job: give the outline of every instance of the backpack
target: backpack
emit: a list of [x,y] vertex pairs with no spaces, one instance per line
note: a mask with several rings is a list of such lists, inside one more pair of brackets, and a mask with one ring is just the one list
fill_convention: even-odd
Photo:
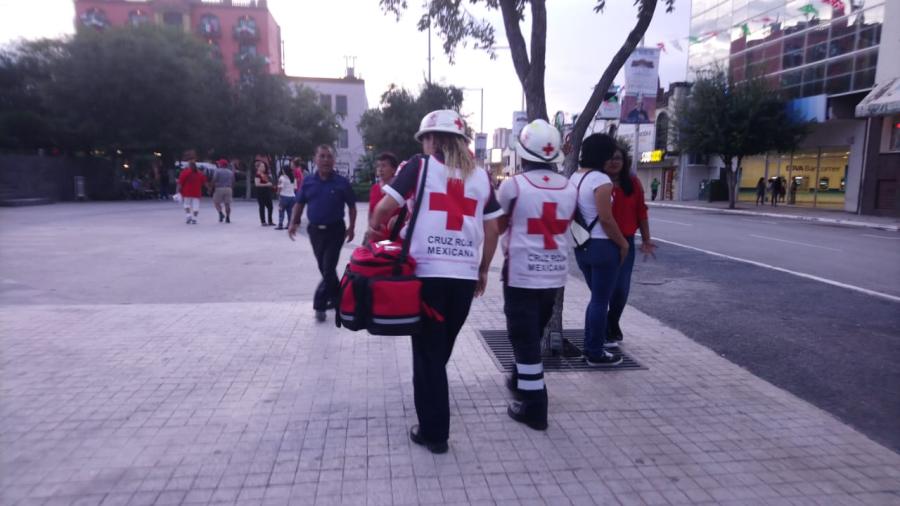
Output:
[[361,246],[354,250],[340,283],[335,321],[337,327],[343,327],[352,331],[367,330],[371,335],[394,336],[412,335],[420,330],[422,321],[421,280],[415,276],[416,262],[409,254],[410,245],[421,203],[428,167],[427,157],[421,174],[415,204],[407,229],[406,236],[402,242],[396,241],[396,233],[402,223],[402,215],[398,220],[390,239]]
[[591,237],[591,231],[597,223],[599,215],[595,217],[590,224],[587,224],[585,219],[581,212],[577,201],[580,193],[580,188],[589,173],[585,173],[579,182],[576,189],[576,201],[575,212],[570,227],[570,233],[573,239],[573,245],[576,250],[582,250],[586,248]]

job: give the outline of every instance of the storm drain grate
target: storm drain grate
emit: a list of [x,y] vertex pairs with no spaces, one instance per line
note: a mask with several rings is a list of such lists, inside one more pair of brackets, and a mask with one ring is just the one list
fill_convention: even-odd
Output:
[[[544,369],[550,371],[574,371],[578,370],[597,371],[607,371],[629,369],[647,369],[621,348],[608,350],[623,357],[623,361],[619,365],[603,367],[589,367],[582,358],[583,336],[583,329],[563,330],[563,353],[543,358]],[[478,330],[483,342],[492,355],[501,370],[512,371],[515,363],[514,353],[506,330]]]

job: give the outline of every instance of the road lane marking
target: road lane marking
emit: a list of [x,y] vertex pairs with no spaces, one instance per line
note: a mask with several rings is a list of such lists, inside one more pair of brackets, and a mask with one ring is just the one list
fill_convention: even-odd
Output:
[[781,242],[805,246],[817,248],[838,252],[842,252],[843,250],[827,247],[822,246],[813,244],[800,242],[787,240],[766,236],[750,234],[750,237],[758,238],[767,240],[771,240]]
[[754,223],[758,223],[774,225],[778,225],[781,223],[771,221],[759,220],[756,219],[742,218],[741,221],[749,222]]
[[659,222],[672,224],[684,226],[693,226],[693,224],[686,223],[668,220],[654,217],[653,220],[655,222]]
[[864,294],[881,298],[894,302],[900,303],[900,297],[828,279],[759,262],[732,256],[679,243],[654,236],[654,240],[660,242],[707,254],[731,260],[777,271],[839,287],[859,292]]
[[880,236],[881,235],[867,234],[861,234],[862,236],[889,240],[900,240],[900,237]]

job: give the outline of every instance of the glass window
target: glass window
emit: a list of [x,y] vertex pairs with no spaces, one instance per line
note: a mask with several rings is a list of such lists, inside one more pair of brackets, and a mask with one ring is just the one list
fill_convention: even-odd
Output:
[[348,130],[341,128],[338,133],[338,140],[337,144],[338,148],[345,149],[349,147]]
[[257,56],[257,49],[255,45],[246,43],[241,43],[239,46],[239,56]]
[[808,47],[806,51],[806,63],[810,63],[819,61],[823,59],[827,56],[827,44],[823,42],[824,43],[815,44]]
[[872,68],[856,72],[853,76],[853,90],[863,90],[872,88],[874,85],[876,69]]
[[347,96],[343,95],[336,95],[335,98],[335,110],[336,114],[347,116],[348,112],[348,105]]
[[827,65],[826,75],[830,77],[839,76],[852,73],[853,69],[853,62],[852,58],[842,58],[844,59],[831,60]]
[[894,151],[900,151],[900,114],[894,115],[891,119],[891,126],[890,141],[889,150]]
[[135,27],[140,26],[149,22],[150,20],[149,15],[147,12],[140,10],[136,10],[129,13],[129,21],[130,25]]
[[828,55],[830,57],[842,55],[853,51],[855,40],[855,34],[850,34],[837,38],[835,38],[830,41]]
[[824,80],[817,80],[819,81],[805,82],[802,88],[802,96],[806,97],[816,95],[822,94],[824,89]]
[[183,27],[183,15],[179,12],[165,12],[163,15],[163,23],[168,26]]
[[816,207],[844,207],[844,195],[849,154],[849,147],[838,147],[836,148],[823,148],[819,162],[817,185]]
[[320,94],[320,104],[324,107],[329,111],[333,111],[332,104],[332,96],[329,94]]
[[781,87],[786,87],[793,86],[801,84],[802,79],[802,75],[801,71],[793,71],[787,72],[781,75]]
[[877,63],[878,51],[869,51],[864,54],[857,56],[855,60],[856,70],[857,71],[873,68],[877,67]]
[[826,82],[826,92],[830,94],[836,94],[850,91],[852,75],[848,74],[845,74],[840,76],[828,78]]
[[790,162],[787,166],[789,174],[788,197],[788,203],[805,204],[810,205],[814,202],[815,183],[818,153],[817,150],[802,151],[795,152]]

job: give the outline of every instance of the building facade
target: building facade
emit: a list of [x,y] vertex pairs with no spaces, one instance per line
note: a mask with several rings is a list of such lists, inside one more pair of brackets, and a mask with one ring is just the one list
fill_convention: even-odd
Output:
[[236,82],[247,64],[262,62],[270,74],[283,74],[282,42],[280,28],[269,11],[265,0],[75,0],[76,28],[101,30],[111,27],[134,26],[151,23],[173,27],[195,35],[206,43],[215,56],[222,59],[229,79]]
[[740,199],[754,201],[755,187],[759,179],[783,178],[790,192],[784,197],[786,203],[840,209],[851,212],[875,212],[871,202],[875,197],[864,185],[872,123],[855,115],[855,107],[876,85],[876,71],[882,58],[882,41],[885,36],[897,37],[897,28],[885,24],[886,10],[894,0],[693,0],[692,7],[688,66],[691,79],[704,69],[725,68],[735,82],[761,76],[785,94],[796,118],[815,122],[812,132],[794,153],[775,153],[743,159],[740,181]]
[[356,77],[353,69],[348,69],[346,76],[341,78],[299,77],[291,76],[287,78],[293,87],[303,86],[313,90],[319,94],[321,104],[336,114],[341,128],[335,145],[336,151],[336,164],[335,169],[341,174],[352,179],[359,159],[366,153],[366,148],[358,126],[362,116],[368,108],[364,80]]

